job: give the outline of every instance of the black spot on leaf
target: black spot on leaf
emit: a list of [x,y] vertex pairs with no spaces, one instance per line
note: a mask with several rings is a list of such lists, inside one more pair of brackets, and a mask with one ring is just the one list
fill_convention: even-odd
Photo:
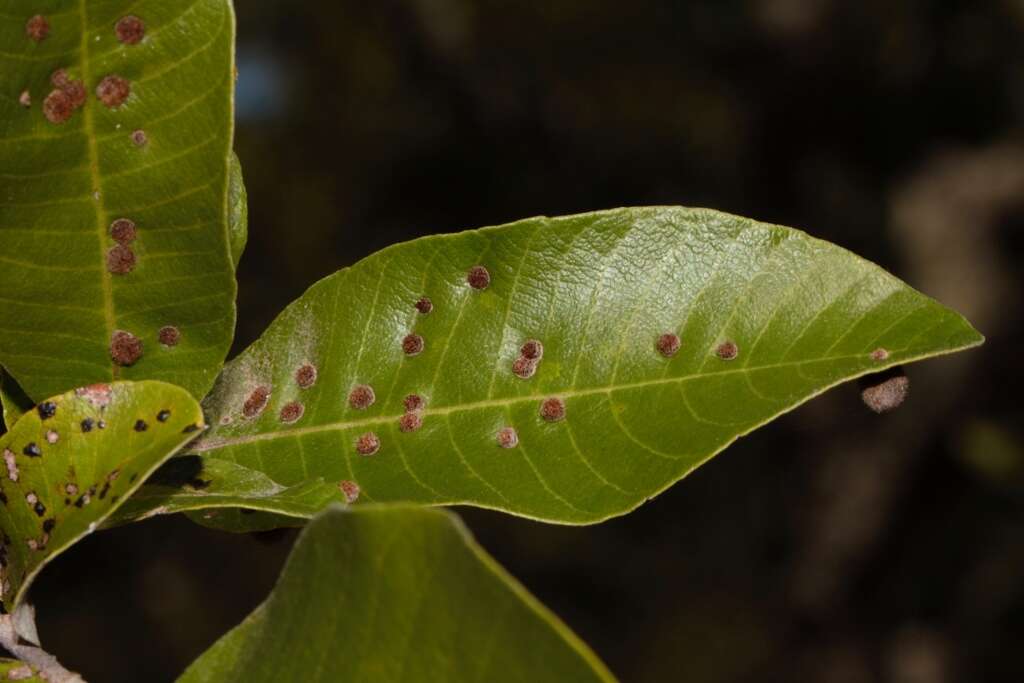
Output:
[[37,410],[42,420],[46,420],[53,417],[57,411],[57,405],[53,402],[48,401],[42,403],[37,406]]

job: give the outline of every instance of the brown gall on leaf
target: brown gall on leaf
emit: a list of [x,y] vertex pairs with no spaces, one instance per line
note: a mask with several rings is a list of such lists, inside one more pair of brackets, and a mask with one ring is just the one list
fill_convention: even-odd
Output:
[[41,15],[35,15],[28,20],[25,27],[26,35],[32,40],[36,42],[40,42],[44,40],[49,36],[50,30],[50,26],[46,18]]
[[424,407],[425,403],[424,399],[420,396],[416,394],[409,394],[403,400],[403,404],[406,412],[412,412],[420,410]]
[[181,336],[180,330],[176,327],[171,325],[167,325],[158,329],[158,339],[161,344],[167,347],[174,347],[179,343]]
[[542,419],[548,422],[556,422],[561,420],[565,417],[566,409],[564,401],[556,397],[546,399],[542,402],[540,410],[540,415]]
[[543,345],[539,340],[530,339],[523,344],[520,350],[520,354],[524,359],[540,361],[543,356]]
[[296,370],[295,376],[295,380],[298,386],[302,389],[306,389],[313,386],[317,379],[317,370],[315,366],[306,362]]
[[129,332],[118,330],[112,336],[110,347],[110,353],[112,361],[121,367],[131,366],[141,358],[143,351],[143,345],[141,340],[137,337]]
[[107,268],[110,273],[117,275],[123,275],[132,272],[136,266],[137,260],[134,251],[129,247],[122,244],[118,244],[109,250],[106,258]]
[[408,356],[413,356],[417,355],[423,351],[425,344],[423,339],[420,335],[414,334],[409,334],[402,339],[402,351]]
[[24,90],[20,95],[18,100],[21,105],[26,108],[31,107],[32,101],[30,92],[28,90]]
[[358,500],[360,493],[360,488],[356,482],[346,480],[339,482],[338,487],[345,497],[346,500],[350,505]]
[[109,108],[116,108],[122,105],[129,96],[131,90],[129,81],[117,75],[109,75],[102,79],[96,89],[96,96],[103,104]]
[[871,359],[877,361],[883,361],[887,360],[889,356],[889,352],[884,348],[879,348],[874,350],[870,355]]
[[472,267],[468,272],[467,277],[467,281],[471,287],[477,290],[481,290],[485,289],[489,286],[491,278],[488,270],[484,266],[478,265]]
[[512,370],[515,375],[522,379],[528,379],[534,375],[536,371],[538,363],[536,360],[533,360],[520,356],[512,363]]
[[46,119],[51,123],[58,125],[62,124],[69,120],[74,110],[71,99],[63,90],[56,89],[50,92],[43,102],[43,112]]
[[861,398],[865,405],[874,412],[880,414],[888,412],[897,408],[904,402],[909,392],[909,379],[900,365],[881,372],[863,376],[858,382],[861,389]]
[[424,315],[431,313],[433,309],[433,305],[431,300],[427,297],[421,297],[414,305],[419,312]]
[[294,423],[300,419],[304,413],[304,405],[300,402],[294,401],[288,403],[282,407],[279,413],[279,418],[281,422],[288,424]]
[[253,418],[259,415],[266,408],[271,392],[269,387],[265,386],[257,386],[251,393],[244,403],[242,411],[243,416],[247,418]]
[[515,448],[519,443],[518,435],[515,429],[511,427],[505,427],[500,429],[499,429],[496,435],[497,444],[502,448],[507,449]]
[[136,225],[132,220],[125,218],[120,218],[113,221],[110,226],[110,235],[116,242],[122,245],[128,245],[136,239],[137,235]]
[[122,43],[128,45],[136,45],[142,40],[145,34],[145,27],[144,23],[139,17],[132,15],[128,15],[121,18],[115,25],[115,32],[118,40]]
[[422,427],[423,423],[423,419],[419,412],[408,412],[399,419],[399,428],[401,432],[407,433],[416,431]]
[[680,348],[681,344],[680,338],[676,334],[670,333],[664,333],[658,337],[656,344],[657,351],[666,358],[670,358],[676,355]]
[[728,340],[721,343],[717,348],[715,352],[718,357],[722,360],[729,361],[733,360],[738,357],[739,349],[736,343],[730,340]]
[[355,443],[356,450],[360,455],[369,456],[376,454],[379,450],[381,445],[379,437],[374,432],[368,432],[359,436]]
[[368,385],[357,385],[351,391],[348,397],[349,404],[354,408],[360,410],[365,410],[374,404],[376,396],[373,389]]
[[134,131],[131,135],[131,140],[137,147],[141,147],[146,145],[148,141],[148,137],[144,130],[139,129]]

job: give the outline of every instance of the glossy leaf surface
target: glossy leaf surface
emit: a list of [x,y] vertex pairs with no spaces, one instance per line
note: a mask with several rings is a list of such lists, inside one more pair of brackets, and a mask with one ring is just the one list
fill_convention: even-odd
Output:
[[3,605],[11,613],[40,569],[62,551],[98,527],[164,461],[196,434],[203,424],[199,405],[184,389],[158,381],[91,386],[48,399],[23,416],[0,441],[3,462],[0,466],[0,544],[0,582]]
[[376,506],[347,511],[335,505],[313,520],[301,535],[273,593],[268,600],[206,652],[178,679],[182,683],[305,681],[309,683],[345,681],[452,683],[487,681],[518,683],[613,681],[611,675],[582,642],[495,563],[474,541],[455,516],[439,510]]
[[[364,501],[402,501],[435,504],[466,503],[563,523],[595,522],[628,511],[675,482],[736,439],[837,383],[871,372],[976,345],[983,338],[961,317],[852,253],[797,231],[707,210],[646,208],[527,220],[502,227],[423,239],[389,248],[317,283],[285,311],[259,340],[226,367],[205,407],[212,429],[191,449],[200,456],[235,462],[289,488],[314,479],[358,482]],[[523,346],[532,339],[543,343],[543,354],[530,377],[521,379]],[[360,385],[373,387],[374,401],[361,409],[352,405],[351,392]],[[467,280],[476,265],[486,268],[490,283],[477,290]],[[562,420],[546,421],[544,404],[554,397],[565,410]],[[424,400],[415,418],[406,416],[405,398],[413,393]],[[428,314],[413,306],[423,296],[432,300]],[[380,442],[375,451],[364,437],[370,433]],[[678,349],[663,337],[678,335]]]
[[[0,360],[34,400],[97,381],[159,379],[183,386],[200,399],[209,389],[230,346],[234,325],[235,284],[229,235],[228,179],[233,120],[234,18],[229,0],[39,0],[10,0],[0,13],[0,260]],[[111,349],[117,331],[129,333],[141,342],[141,357]],[[159,331],[169,326],[180,332],[173,345]]]

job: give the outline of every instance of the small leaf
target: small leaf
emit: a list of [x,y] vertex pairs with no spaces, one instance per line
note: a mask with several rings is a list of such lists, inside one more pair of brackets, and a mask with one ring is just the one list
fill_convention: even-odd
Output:
[[0,366],[0,404],[3,410],[3,423],[8,428],[14,425],[23,414],[32,408],[34,404],[26,395],[11,375]]
[[282,314],[256,342],[225,368],[205,406],[212,428],[191,450],[199,456],[235,462],[289,488],[313,480],[358,482],[365,500],[478,505],[550,521],[585,524],[625,513],[674,483],[738,438],[842,381],[979,344],[983,338],[961,317],[867,261],[801,232],[708,210],[644,208],[528,220],[497,228],[423,239],[389,248],[317,283]]
[[[209,390],[227,354],[233,335],[235,286],[232,253],[237,238],[233,231],[229,241],[229,165],[233,120],[234,15],[229,0],[69,2],[47,3],[11,0],[0,15],[0,68],[4,87],[0,109],[0,361],[35,401],[79,385],[116,380],[159,379],[181,385],[200,398]],[[34,38],[26,33],[27,20],[39,14],[47,27]]]
[[228,198],[229,206],[229,234],[233,266],[237,268],[246,245],[248,236],[247,230],[248,220],[247,194],[243,180],[241,165],[236,153],[232,152],[230,157]]
[[507,683],[614,681],[611,675],[588,648],[477,545],[454,515],[433,509],[375,506],[349,511],[334,505],[315,518],[302,533],[273,592],[266,601],[197,660],[181,677],[178,683],[198,683],[303,681],[309,683],[353,680],[386,683],[405,681],[434,681],[450,683],[496,681]]
[[161,382],[94,384],[47,400],[24,415],[0,441],[0,493],[0,530],[3,534],[0,549],[0,596],[7,611],[11,613],[23,597],[32,579],[46,563],[101,524],[159,465],[195,435],[203,425],[199,406],[184,389]]

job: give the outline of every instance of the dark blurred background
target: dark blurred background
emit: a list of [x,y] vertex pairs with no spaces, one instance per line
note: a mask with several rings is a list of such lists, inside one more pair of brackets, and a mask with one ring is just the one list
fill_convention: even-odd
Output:
[[[985,348],[911,368],[912,396],[900,411],[879,418],[860,405],[853,387],[836,389],[742,441],[636,513],[595,527],[555,527],[477,510],[461,511],[483,545],[589,642],[623,681],[751,682],[756,681],[891,682],[1024,681],[1024,431],[1019,398],[1024,197],[1024,7],[1022,0],[745,0],[669,1],[547,0],[535,3],[489,0],[239,0],[237,143],[249,190],[250,242],[240,270],[239,350],[254,339],[280,310],[315,280],[395,241],[525,218],[636,204],[708,206],[802,228],[875,260],[928,294],[962,311],[989,337]],[[294,538],[294,531],[234,537],[169,517],[96,535],[67,553],[43,574],[34,591],[44,643],[92,681],[167,681],[266,596]]]

